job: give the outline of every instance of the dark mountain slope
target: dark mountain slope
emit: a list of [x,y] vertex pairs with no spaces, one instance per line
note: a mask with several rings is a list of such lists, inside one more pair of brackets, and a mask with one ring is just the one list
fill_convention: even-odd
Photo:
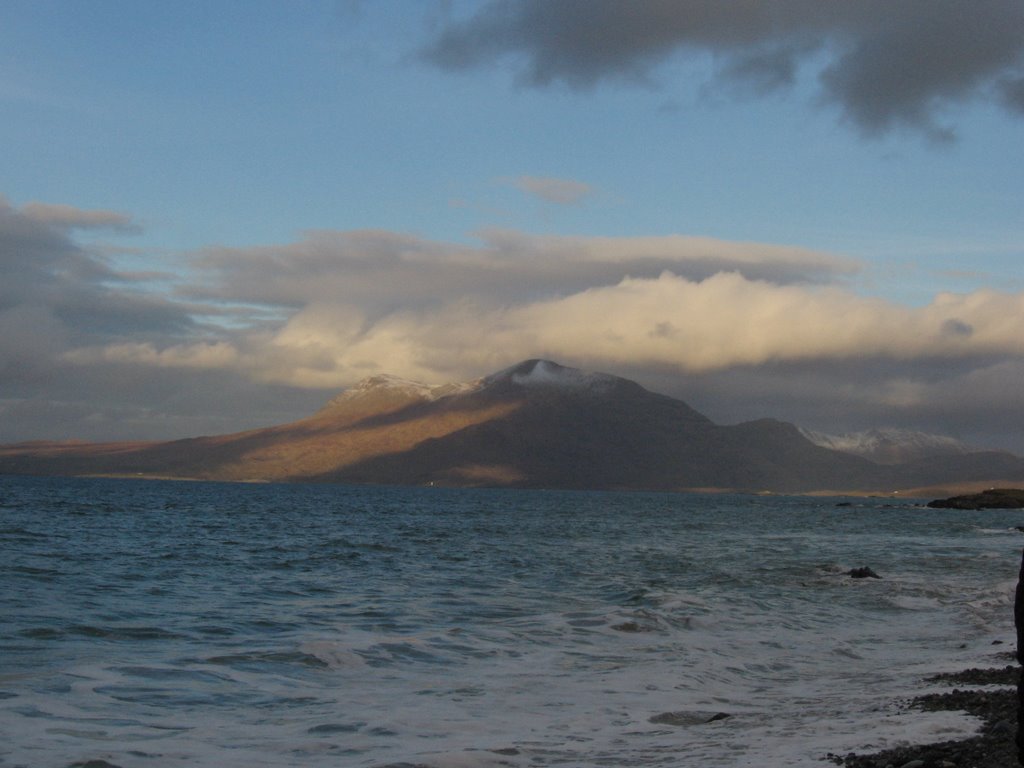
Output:
[[566,488],[682,489],[704,487],[791,491],[825,488],[869,487],[879,468],[868,461],[814,446],[793,426],[768,420],[731,427],[719,427],[681,401],[649,392],[633,382],[608,376],[588,376],[546,361],[528,361],[485,380],[479,390],[463,397],[471,403],[517,402],[506,415],[424,442],[405,452],[376,457],[316,478],[331,481],[501,485]]

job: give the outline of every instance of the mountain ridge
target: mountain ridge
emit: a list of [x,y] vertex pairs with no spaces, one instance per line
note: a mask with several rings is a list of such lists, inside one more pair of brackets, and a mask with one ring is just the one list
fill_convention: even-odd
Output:
[[966,444],[952,437],[908,429],[881,427],[855,432],[833,435],[801,428],[801,432],[812,442],[823,447],[864,457],[881,464],[897,464],[940,456],[969,454],[976,451]]
[[371,376],[333,398],[318,412],[292,423],[232,434],[155,443],[38,443],[0,446],[0,474],[117,475],[237,481],[268,481],[649,490],[712,489],[783,493],[865,491],[955,483],[1024,479],[1024,459],[999,452],[974,452],[886,465],[814,443],[797,426],[769,418],[732,425],[718,425],[683,401],[647,390],[634,381],[604,373],[592,373],[533,358],[484,377],[459,384],[428,385],[386,375]]

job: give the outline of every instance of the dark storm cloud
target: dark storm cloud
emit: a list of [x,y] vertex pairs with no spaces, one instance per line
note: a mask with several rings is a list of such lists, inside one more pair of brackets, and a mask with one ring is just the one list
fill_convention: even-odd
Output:
[[131,218],[117,212],[84,210],[66,206],[30,203],[18,209],[0,197],[0,324],[30,314],[38,319],[32,323],[18,322],[24,333],[51,334],[57,329],[65,336],[119,336],[132,333],[183,332],[192,326],[182,309],[161,298],[131,289],[126,278],[110,266],[99,252],[82,245],[72,237],[72,231],[78,229],[108,229],[125,232],[137,229]]
[[622,374],[643,380],[650,388],[682,398],[719,423],[735,423],[770,416],[833,435],[886,426],[952,436],[978,448],[1003,449],[1024,454],[1024,390],[1018,385],[1024,370],[1022,359],[957,360],[938,358],[909,361],[876,357],[831,361],[825,366],[820,361],[782,362],[753,367],[738,367],[706,374],[681,377],[669,368],[661,373],[642,368],[623,370]]
[[1016,78],[1007,78],[1000,83],[1000,87],[1004,101],[1008,107],[1024,113],[1024,76]]
[[699,280],[726,270],[777,283],[829,282],[858,273],[861,265],[850,259],[810,249],[675,235],[651,237],[598,237],[536,236],[513,230],[492,229],[478,233],[480,245],[455,245],[388,231],[316,231],[306,233],[302,241],[276,246],[207,249],[196,256],[194,264],[202,274],[202,282],[182,289],[183,294],[200,300],[266,304],[296,308],[315,301],[350,304],[375,317],[399,307],[409,309],[448,303],[470,295],[486,302],[524,302],[541,295],[572,293],[597,285],[615,284],[627,276],[655,278],[665,271]]
[[[79,243],[73,235],[78,230],[135,231],[135,225],[129,216],[115,212],[78,209],[68,206],[31,203],[17,209],[0,196],[0,418],[0,440],[30,436],[56,436],[48,429],[77,407],[74,403],[90,399],[118,401],[126,390],[130,378],[93,375],[81,366],[69,364],[66,356],[77,348],[131,338],[174,338],[196,330],[184,307],[143,291],[107,263],[101,251]],[[51,422],[33,434],[18,433],[16,413],[37,412],[46,403]],[[64,401],[64,407],[49,406]]]
[[656,69],[676,54],[710,53],[718,60],[720,79],[750,86],[757,94],[794,84],[801,64],[822,66],[818,74],[822,100],[833,103],[866,134],[878,134],[898,126],[912,126],[941,138],[950,133],[938,120],[942,109],[973,99],[996,99],[1018,111],[1024,111],[1024,7],[1019,0],[746,0],[725,3],[713,0],[493,0],[468,19],[451,21],[422,52],[425,59],[447,70],[469,69],[513,57],[523,83],[541,87],[558,81],[583,90],[604,81],[651,82]]

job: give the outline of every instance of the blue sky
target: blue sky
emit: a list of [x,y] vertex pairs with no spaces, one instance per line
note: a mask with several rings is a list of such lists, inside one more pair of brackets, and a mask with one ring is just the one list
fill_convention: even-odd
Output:
[[756,4],[523,0],[519,2],[60,2],[8,0],[0,9],[0,195],[4,196],[0,301],[0,440],[180,436],[248,427],[301,416],[332,392],[381,371],[436,381],[478,376],[533,355],[620,374],[683,398],[721,422],[771,415],[828,432],[888,424],[941,432],[1024,451],[1018,378],[1024,364],[1024,9],[1015,1],[778,0]]

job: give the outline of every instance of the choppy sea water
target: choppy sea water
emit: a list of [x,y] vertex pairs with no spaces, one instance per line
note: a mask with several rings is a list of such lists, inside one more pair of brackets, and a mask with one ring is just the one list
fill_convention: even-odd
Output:
[[[0,765],[39,768],[101,759],[123,768],[169,766],[821,766],[824,755],[967,735],[978,725],[965,715],[900,711],[898,700],[921,692],[927,674],[987,662],[999,648],[1013,649],[1012,600],[1023,539],[1023,513],[925,510],[909,501],[769,497],[225,484],[0,477]],[[853,581],[845,571],[867,564],[884,578]]]

